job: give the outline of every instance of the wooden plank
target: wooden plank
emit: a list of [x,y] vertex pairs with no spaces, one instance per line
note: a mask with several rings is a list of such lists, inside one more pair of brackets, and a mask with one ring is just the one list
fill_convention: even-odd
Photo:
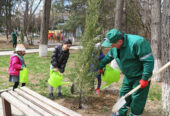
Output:
[[9,102],[7,101],[2,97],[2,101],[3,111],[3,115],[6,116],[11,116],[12,115],[11,110],[11,106]]
[[16,91],[17,93],[25,98],[31,102],[35,104],[41,108],[45,110],[51,114],[57,116],[67,116],[67,115],[60,111],[55,109],[55,108],[52,107],[47,104],[46,105],[46,101],[40,101],[39,98],[37,98],[33,96],[32,96],[26,92],[21,90],[22,89],[17,88],[19,89],[15,89],[15,93]]
[[26,105],[24,104],[16,98],[9,93],[5,92],[4,91],[1,95],[2,99],[3,98],[17,108],[27,116],[39,116],[41,115],[37,113],[31,109]]
[[10,87],[7,89],[0,90],[0,96],[1,94],[1,93],[9,91],[13,89],[14,88]]
[[36,112],[37,112],[43,116],[53,116],[36,105],[32,103],[27,99],[21,96],[17,93],[13,91],[9,91],[9,93],[16,97],[16,98],[25,104],[30,108]]
[[83,115],[79,114],[78,113],[71,110],[59,104],[58,104],[55,102],[37,93],[33,91],[26,87],[21,87],[20,89],[33,96],[43,102],[45,101],[46,103],[47,104],[51,106],[56,109],[57,109],[66,114],[70,116],[81,116]]

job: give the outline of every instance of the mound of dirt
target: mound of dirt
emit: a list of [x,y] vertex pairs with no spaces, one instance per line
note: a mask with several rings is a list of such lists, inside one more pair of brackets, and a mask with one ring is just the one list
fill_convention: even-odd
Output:
[[111,111],[112,107],[116,102],[118,98],[118,96],[113,94],[111,94],[107,92],[103,92],[99,95],[92,95],[87,98],[88,100],[89,101],[84,101],[84,104],[82,104],[82,109],[79,109],[79,101],[77,97],[77,99],[73,98],[69,98],[57,99],[56,102],[64,106],[81,114],[84,116],[107,116],[111,114]]

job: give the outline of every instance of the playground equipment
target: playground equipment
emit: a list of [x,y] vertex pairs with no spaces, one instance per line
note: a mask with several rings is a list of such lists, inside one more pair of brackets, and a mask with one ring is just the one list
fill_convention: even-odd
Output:
[[59,42],[64,39],[64,37],[62,33],[62,30],[49,30],[48,33],[48,40],[51,41],[59,41]]

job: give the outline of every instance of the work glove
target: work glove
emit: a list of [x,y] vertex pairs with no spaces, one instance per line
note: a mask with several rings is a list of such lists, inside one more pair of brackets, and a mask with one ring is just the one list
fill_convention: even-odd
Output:
[[100,69],[99,72],[99,74],[103,74],[104,73],[102,69]]
[[144,80],[142,79],[139,81],[141,88],[146,88],[144,87],[148,86],[148,82],[149,84],[148,80]]

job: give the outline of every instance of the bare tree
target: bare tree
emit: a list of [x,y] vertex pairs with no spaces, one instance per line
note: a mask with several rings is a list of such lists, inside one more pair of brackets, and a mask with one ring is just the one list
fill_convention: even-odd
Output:
[[[152,0],[151,3],[152,7],[151,12],[151,45],[155,60],[154,72],[155,71],[157,71],[161,66],[161,44],[160,46],[161,40],[161,0]],[[159,75],[154,78],[152,79],[155,81],[161,81],[160,75]]]
[[119,30],[121,30],[122,18],[123,14],[123,10],[124,0],[117,0],[116,2],[116,6],[115,19],[115,28]]
[[48,34],[49,24],[50,14],[51,4],[51,0],[44,0],[44,4],[42,18],[41,25],[40,40],[39,52],[39,56],[42,57],[48,56],[48,46],[47,48],[48,40]]
[[7,40],[7,44],[9,41],[9,36],[13,29],[16,29],[16,24],[19,22],[17,21],[14,22],[13,20],[16,20],[16,16],[18,12],[17,6],[19,6],[19,4],[18,3],[22,1],[20,0],[1,0],[0,3],[0,26],[5,27],[5,31]]
[[136,10],[139,16],[141,21],[140,20],[140,24],[143,28],[141,31],[143,32],[143,36],[150,42],[151,42],[151,38],[150,40],[151,36],[150,34],[151,32],[151,27],[150,29],[151,21],[151,9],[150,0],[136,0],[136,4],[134,4],[138,7],[137,8]]
[[[30,42],[27,35],[28,35],[30,26],[31,23],[34,15],[42,0],[39,0],[36,6],[35,4],[35,0],[31,0],[30,2],[30,0],[26,0],[25,4],[24,19],[24,35],[27,40],[27,41],[30,45]],[[34,9],[33,10],[33,5],[35,5]]]
[[[168,0],[164,0],[163,4],[162,21],[162,32],[161,49],[161,58],[162,64],[164,64],[168,62],[169,60],[170,62],[170,1]],[[163,73],[162,78],[162,99],[163,109],[165,113],[163,116],[170,116],[170,67]]]
[[6,0],[5,9],[5,19],[6,29],[5,30],[7,41],[8,43],[8,35],[11,31],[10,24],[11,26],[11,0]]

